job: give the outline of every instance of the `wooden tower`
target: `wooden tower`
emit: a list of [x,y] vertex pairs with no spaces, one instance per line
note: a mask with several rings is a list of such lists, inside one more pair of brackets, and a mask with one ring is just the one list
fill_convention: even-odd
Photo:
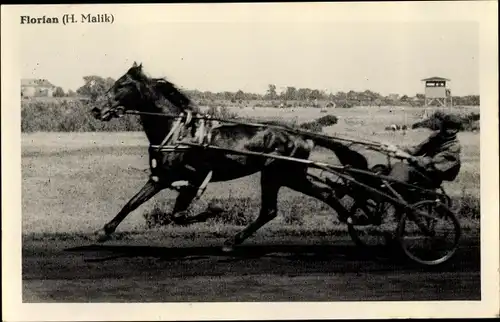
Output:
[[446,86],[450,80],[442,77],[429,77],[431,78],[422,79],[421,81],[425,82],[425,106],[429,106],[431,104],[435,101],[442,107],[447,107],[447,100],[449,96],[451,100],[451,94],[450,90]]

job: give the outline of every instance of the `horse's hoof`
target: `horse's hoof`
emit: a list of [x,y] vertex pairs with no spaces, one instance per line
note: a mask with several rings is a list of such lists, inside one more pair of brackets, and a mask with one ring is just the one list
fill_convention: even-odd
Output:
[[222,247],[222,251],[226,253],[233,252],[234,250],[234,245],[233,241],[229,240],[226,240],[223,245]]
[[225,253],[229,253],[234,251],[234,247],[229,245],[223,245],[222,247],[222,251]]
[[106,233],[104,229],[103,229],[96,231],[96,240],[101,243],[107,241],[112,238],[111,237],[110,234]]
[[388,246],[395,246],[397,241],[396,241],[395,237],[392,233],[388,232],[383,232],[383,235],[385,243]]
[[173,224],[180,225],[184,225],[188,223],[188,217],[185,215],[179,215],[177,216],[171,215],[170,220]]

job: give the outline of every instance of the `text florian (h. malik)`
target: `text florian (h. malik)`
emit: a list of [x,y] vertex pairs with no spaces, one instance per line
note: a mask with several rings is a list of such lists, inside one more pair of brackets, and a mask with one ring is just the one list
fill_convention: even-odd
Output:
[[[24,15],[20,17],[20,24],[57,24],[61,23],[61,19],[58,17],[49,17],[44,15],[40,17],[34,17]],[[105,13],[103,14],[80,14],[80,23],[113,23],[114,19],[113,15]],[[68,23],[77,23],[78,21],[75,14],[67,14],[63,16],[62,22],[65,24]]]

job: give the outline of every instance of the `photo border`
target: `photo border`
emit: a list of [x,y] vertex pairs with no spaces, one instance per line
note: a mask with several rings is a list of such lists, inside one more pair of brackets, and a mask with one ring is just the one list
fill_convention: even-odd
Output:
[[[318,3],[196,4],[98,5],[2,6],[1,16],[2,70],[1,120],[2,130],[2,270],[3,313],[5,321],[148,320],[286,319],[363,318],[491,317],[499,315],[499,258],[498,107],[498,3],[494,1],[446,1],[442,2],[380,2]],[[480,142],[481,188],[481,301],[369,302],[343,302],[235,303],[61,304],[22,304],[21,289],[21,172],[20,93],[19,89],[21,64],[17,50],[20,39],[16,36],[20,27],[19,14],[59,14],[63,12],[112,12],[116,18],[115,24],[148,23],[169,19],[174,21],[189,20],[218,21],[267,20],[276,22],[293,20],[298,22],[323,21],[375,22],[380,21],[478,21],[480,28],[480,68],[481,126]]]

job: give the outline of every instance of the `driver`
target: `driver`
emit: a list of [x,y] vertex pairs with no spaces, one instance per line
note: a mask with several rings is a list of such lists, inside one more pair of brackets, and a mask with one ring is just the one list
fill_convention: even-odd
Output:
[[408,163],[402,162],[396,163],[390,172],[389,176],[406,183],[413,184],[430,188],[437,188],[444,181],[453,181],[457,176],[461,167],[460,153],[461,155],[461,146],[457,138],[457,134],[461,127],[461,121],[459,117],[451,114],[446,114],[441,120],[439,130],[430,135],[428,139],[417,145],[403,150],[411,155]]

